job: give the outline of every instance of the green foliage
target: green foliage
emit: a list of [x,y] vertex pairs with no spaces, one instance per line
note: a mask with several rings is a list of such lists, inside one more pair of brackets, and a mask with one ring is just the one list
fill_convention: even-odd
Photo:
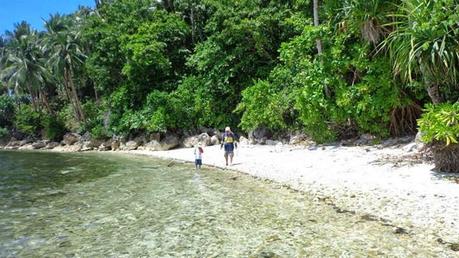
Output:
[[9,132],[7,128],[0,127],[0,139],[2,139],[6,138],[9,134]]
[[43,137],[50,140],[57,141],[61,140],[65,133],[66,133],[66,129],[64,123],[57,116],[53,115],[42,115],[41,121],[41,125],[43,129]]
[[[395,28],[386,39],[384,44],[387,48],[393,64],[393,71],[403,79],[407,81],[419,80],[424,83],[419,85],[423,88],[431,86],[433,84],[441,86],[441,92],[444,94],[451,93],[451,88],[456,89],[452,92],[457,92],[457,85],[459,81],[459,42],[457,38],[459,31],[457,24],[459,17],[459,6],[457,1],[445,0],[434,1],[426,0],[404,0],[399,6],[396,12],[391,15],[395,21],[391,26],[395,26]],[[457,93],[450,98],[454,102],[457,98]]]
[[15,105],[13,97],[12,97],[5,95],[0,95],[0,127],[4,127],[11,126],[13,122],[13,120],[15,113]]
[[[373,58],[370,54],[371,48],[368,43],[360,41],[348,34],[339,33],[332,28],[324,26],[320,27],[304,26],[302,33],[282,45],[280,52],[281,63],[270,73],[269,82],[263,81],[258,82],[244,91],[242,100],[238,110],[244,111],[242,118],[241,126],[246,130],[252,129],[259,126],[266,126],[272,129],[288,128],[297,127],[296,121],[302,123],[300,127],[317,141],[321,142],[334,140],[338,137],[349,136],[347,131],[355,131],[359,133],[369,133],[386,137],[389,133],[389,118],[390,110],[402,104],[401,90],[397,84],[392,80],[390,66],[384,57]],[[321,56],[315,56],[315,39],[320,36],[326,47]]]
[[21,132],[29,136],[36,136],[42,128],[41,120],[43,116],[42,112],[35,111],[31,105],[21,105],[17,107],[15,119],[14,124],[17,129]]
[[433,105],[431,104],[427,105],[422,116],[418,121],[418,124],[422,133],[422,140],[428,143],[439,142],[443,144],[449,145],[453,143],[456,144],[458,143],[459,135],[459,101],[453,104],[449,103],[445,103],[437,105]]
[[288,110],[288,105],[284,102],[287,102],[289,97],[286,92],[281,92],[272,84],[266,81],[259,80],[252,86],[244,90],[242,94],[242,100],[235,111],[239,112],[243,112],[240,125],[245,130],[251,130],[260,127],[266,127],[274,129],[282,129],[286,127],[286,124],[284,120],[284,115]]
[[104,126],[100,124],[98,124],[91,128],[90,133],[92,138],[95,139],[101,140],[106,139],[110,137],[110,134]]
[[[234,1],[204,0],[183,1],[118,0],[102,2],[92,11],[84,7],[69,15],[51,15],[46,22],[46,31],[38,34],[26,23],[21,23],[0,42],[0,79],[17,101],[20,97],[27,101],[15,104],[12,97],[0,95],[0,127],[19,130],[28,135],[37,135],[42,131],[45,137],[59,139],[64,129],[81,133],[90,132],[93,137],[101,139],[116,135],[177,131],[207,127],[221,128],[229,124],[238,124],[245,132],[262,126],[277,131],[302,130],[321,143],[365,133],[383,137],[388,136],[391,128],[414,128],[413,123],[393,120],[402,120],[407,110],[417,115],[416,107],[423,105],[435,89],[439,89],[441,98],[453,102],[458,100],[459,43],[458,6],[455,0],[430,1],[426,0],[340,0],[319,1],[320,26],[312,25],[312,1],[281,1],[247,0]],[[318,39],[323,46],[320,54],[317,49]]]
[[57,112],[57,119],[58,119],[63,122],[65,128],[70,131],[75,132],[79,132],[81,128],[81,125],[77,120],[74,115],[75,111],[74,113],[73,107],[69,104],[61,108],[62,109]]

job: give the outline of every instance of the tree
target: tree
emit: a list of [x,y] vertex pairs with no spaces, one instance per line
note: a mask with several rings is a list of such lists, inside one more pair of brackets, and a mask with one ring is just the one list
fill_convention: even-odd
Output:
[[3,68],[0,75],[14,91],[17,94],[30,94],[31,101],[33,106],[36,111],[42,107],[46,108],[50,111],[45,82],[49,78],[49,74],[45,67],[43,51],[40,47],[41,40],[35,31],[33,31],[27,23],[23,22],[18,24],[17,23],[14,32],[8,34],[10,38],[3,59]]
[[45,48],[49,58],[48,62],[55,73],[61,77],[64,86],[64,90],[74,109],[76,119],[81,122],[85,120],[84,112],[82,108],[77,85],[75,83],[75,70],[79,68],[83,63],[86,56],[83,52],[81,45],[79,28],[71,16],[63,16],[56,14],[57,15],[52,15],[45,25],[47,32],[45,39]]

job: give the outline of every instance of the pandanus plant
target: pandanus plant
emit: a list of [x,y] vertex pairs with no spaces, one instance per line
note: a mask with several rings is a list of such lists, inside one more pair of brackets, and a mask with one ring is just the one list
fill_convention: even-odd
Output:
[[455,89],[457,90],[459,70],[459,6],[456,1],[446,0],[433,1],[427,0],[405,0],[400,5],[396,13],[392,15],[394,21],[389,25],[395,28],[388,36],[383,44],[387,49],[392,61],[394,73],[406,81],[417,81],[422,83],[425,87],[433,103],[437,104],[445,101],[445,95]]
[[458,80],[459,72],[459,4],[454,0],[440,0],[436,1],[424,0],[403,0],[396,14],[392,15],[394,29],[384,42],[392,61],[395,74],[405,81],[416,81],[425,88],[433,104],[427,106],[423,115],[418,121],[423,140],[428,143],[433,152],[435,165],[439,171],[459,172],[459,146],[457,142],[459,135],[459,107],[457,98],[459,94]]

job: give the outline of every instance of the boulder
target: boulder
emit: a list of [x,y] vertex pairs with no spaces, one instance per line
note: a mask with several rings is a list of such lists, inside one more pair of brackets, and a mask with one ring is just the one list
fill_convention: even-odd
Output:
[[112,140],[107,140],[109,141],[106,141],[100,144],[98,148],[99,151],[107,151],[111,150],[112,144]]
[[139,147],[139,143],[135,141],[131,140],[132,141],[129,141],[122,145],[120,147],[121,150],[127,150],[127,151],[131,150],[135,150]]
[[249,141],[261,144],[265,144],[266,140],[272,137],[272,135],[271,131],[264,127],[261,127],[254,130],[250,131],[248,136],[249,140]]
[[418,145],[414,142],[410,143],[404,146],[403,149],[406,152],[412,152],[418,149],[417,146]]
[[83,151],[90,151],[94,149],[92,147],[88,147],[87,142],[84,142],[82,145],[81,149],[79,151],[85,152]]
[[220,142],[219,138],[215,135],[213,135],[210,140],[210,145],[219,145],[220,143]]
[[19,141],[19,146],[23,146],[27,144],[31,144],[32,142],[32,140],[27,138],[28,139],[26,139]]
[[21,146],[21,142],[16,140],[12,140],[5,146],[8,147],[19,147]]
[[353,143],[356,145],[368,145],[373,143],[376,138],[374,135],[368,134],[363,134]]
[[159,142],[161,138],[161,137],[160,133],[151,133],[148,138],[149,140],[148,142],[152,141],[156,141]]
[[183,141],[183,143],[182,143],[184,147],[189,148],[194,147],[199,141],[198,136],[188,136],[190,137],[186,137]]
[[167,135],[160,143],[159,151],[160,150],[168,150],[176,147],[180,144],[179,139],[177,136],[173,135]]
[[97,148],[103,143],[105,142],[103,140],[93,139],[88,139],[90,140],[86,141],[84,145],[88,147],[88,148],[92,148],[96,149]]
[[292,135],[289,140],[289,144],[291,145],[295,145],[302,144],[308,141],[308,137],[304,134],[295,134],[297,135]]
[[46,147],[47,145],[45,141],[37,141],[39,142],[32,143],[32,148],[35,149],[41,149]]
[[72,145],[79,141],[81,137],[79,134],[75,133],[66,133],[63,138],[63,143],[66,145]]
[[161,146],[159,141],[153,140],[149,142],[144,145],[142,149],[150,151],[156,151],[160,150],[160,146]]
[[240,136],[239,139],[239,143],[242,145],[249,145],[250,143],[248,139],[243,136]]
[[198,136],[198,141],[205,146],[211,145],[211,138],[208,133],[203,133]]
[[116,140],[113,140],[111,143],[111,150],[115,151],[120,149],[120,141]]
[[91,134],[88,132],[86,132],[78,139],[83,142],[90,141],[91,139]]
[[141,136],[138,136],[131,140],[136,142],[138,146],[140,146],[147,143],[148,141],[149,143],[149,139],[146,139],[148,138],[144,135],[139,135]]
[[45,147],[45,149],[53,149],[59,146],[60,144],[57,142],[49,142]]

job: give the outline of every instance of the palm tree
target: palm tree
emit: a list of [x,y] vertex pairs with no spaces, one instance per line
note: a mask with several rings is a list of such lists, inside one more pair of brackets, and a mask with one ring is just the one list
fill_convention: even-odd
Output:
[[395,26],[395,30],[391,32],[381,47],[386,47],[392,60],[394,73],[398,75],[403,79],[409,81],[422,81],[426,87],[429,95],[433,103],[437,104],[444,101],[444,93],[451,87],[457,87],[459,71],[459,28],[454,18],[459,11],[459,6],[450,1],[444,0],[435,1],[425,0],[405,0],[399,7],[399,12],[393,15],[395,22],[390,26]]
[[45,48],[49,57],[48,64],[52,67],[56,74],[60,75],[63,81],[64,91],[67,97],[71,103],[75,112],[75,116],[78,121],[84,121],[85,119],[84,113],[82,108],[77,86],[75,84],[75,70],[79,68],[83,63],[86,56],[83,53],[81,45],[79,28],[71,16],[63,16],[56,14],[51,16],[50,19],[46,21],[45,26],[47,30]]
[[36,32],[31,29],[27,23],[23,22],[17,25],[14,32],[9,32],[8,35],[10,38],[3,52],[2,64],[3,68],[0,73],[0,78],[5,81],[10,88],[13,88],[16,94],[29,94],[34,109],[37,110],[44,107],[50,110],[45,84],[49,74],[45,67],[43,57],[43,53],[40,47],[40,40]]

